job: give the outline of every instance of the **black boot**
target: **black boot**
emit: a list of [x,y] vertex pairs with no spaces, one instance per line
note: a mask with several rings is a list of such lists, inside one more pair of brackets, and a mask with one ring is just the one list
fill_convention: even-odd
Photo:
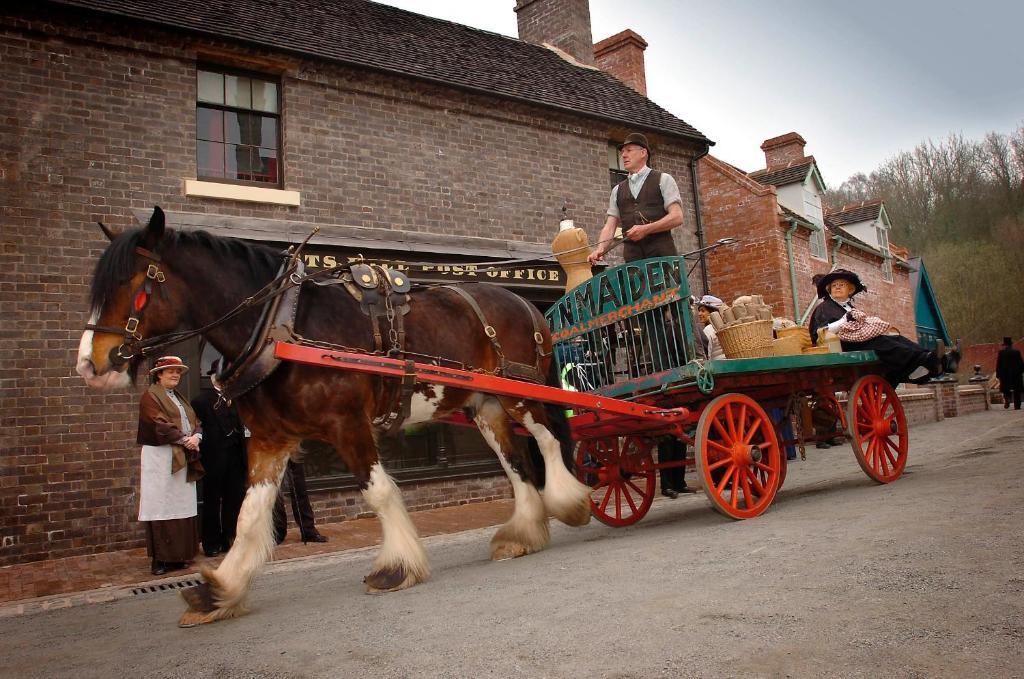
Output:
[[300,537],[304,545],[308,542],[319,543],[324,543],[328,541],[328,538],[317,531]]
[[154,558],[151,562],[151,574],[155,576],[159,576],[165,574],[168,570],[167,566],[163,562],[158,560]]

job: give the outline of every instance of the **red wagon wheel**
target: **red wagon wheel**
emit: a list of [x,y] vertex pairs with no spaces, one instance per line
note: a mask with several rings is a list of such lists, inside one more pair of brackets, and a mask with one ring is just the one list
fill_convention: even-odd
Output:
[[849,393],[847,420],[850,426],[851,444],[858,462],[865,473],[878,483],[890,483],[900,477],[907,462],[909,439],[905,414],[902,404],[892,386],[879,375],[869,375],[861,378],[854,384]]
[[724,394],[712,400],[701,414],[696,431],[696,456],[705,495],[714,509],[731,518],[744,519],[759,516],[770,506],[781,484],[783,463],[777,435],[771,420],[765,412],[753,399],[741,394]]
[[576,453],[576,469],[579,480],[591,487],[591,507],[593,515],[601,522],[614,527],[630,526],[640,520],[649,511],[655,495],[656,476],[652,454],[653,440],[630,436],[623,439],[616,437],[587,440],[580,443]]

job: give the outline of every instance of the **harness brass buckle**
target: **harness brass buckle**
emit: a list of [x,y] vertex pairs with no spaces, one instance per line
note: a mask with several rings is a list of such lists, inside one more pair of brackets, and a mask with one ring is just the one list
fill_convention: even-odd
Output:
[[140,341],[142,340],[141,334],[137,331],[139,323],[139,319],[136,317],[130,317],[128,320],[124,329],[127,334]]
[[146,273],[147,278],[153,279],[162,284],[165,280],[165,277],[156,264],[149,264]]
[[488,338],[493,339],[495,338],[497,334],[495,329],[490,325],[486,325],[484,329],[485,334]]

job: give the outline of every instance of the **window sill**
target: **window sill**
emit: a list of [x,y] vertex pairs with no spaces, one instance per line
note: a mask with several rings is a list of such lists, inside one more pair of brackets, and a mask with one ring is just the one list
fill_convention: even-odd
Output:
[[185,195],[189,197],[198,197],[293,206],[299,206],[301,197],[299,191],[294,191],[205,181],[185,179],[184,184]]

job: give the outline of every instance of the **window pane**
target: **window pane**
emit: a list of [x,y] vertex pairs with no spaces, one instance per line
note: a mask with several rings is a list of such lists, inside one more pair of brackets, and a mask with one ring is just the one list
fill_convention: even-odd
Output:
[[224,177],[231,179],[238,179],[239,159],[240,155],[245,163],[244,167],[248,166],[249,147],[227,144],[225,150],[225,166]]
[[278,113],[278,104],[277,83],[254,80],[252,82],[252,105],[254,109],[274,113]]
[[260,136],[254,143],[265,148],[277,148],[278,132],[278,123],[277,119],[269,117],[262,117]]
[[211,103],[224,104],[224,83],[222,74],[199,70],[198,72],[197,95],[198,100]]
[[250,78],[237,76],[225,75],[225,105],[248,109],[252,107]]
[[261,148],[256,150],[259,160],[259,174],[254,180],[277,183],[278,181],[278,168],[277,151],[273,149]]
[[223,114],[221,111],[202,107],[197,107],[197,138],[201,140],[218,141],[224,141],[224,127]]
[[197,176],[202,177],[224,177],[224,145],[222,144],[204,141],[197,141]]
[[225,112],[224,116],[225,136],[225,141],[229,143],[235,144],[244,143],[242,126],[244,122],[243,118],[247,115],[231,112]]

